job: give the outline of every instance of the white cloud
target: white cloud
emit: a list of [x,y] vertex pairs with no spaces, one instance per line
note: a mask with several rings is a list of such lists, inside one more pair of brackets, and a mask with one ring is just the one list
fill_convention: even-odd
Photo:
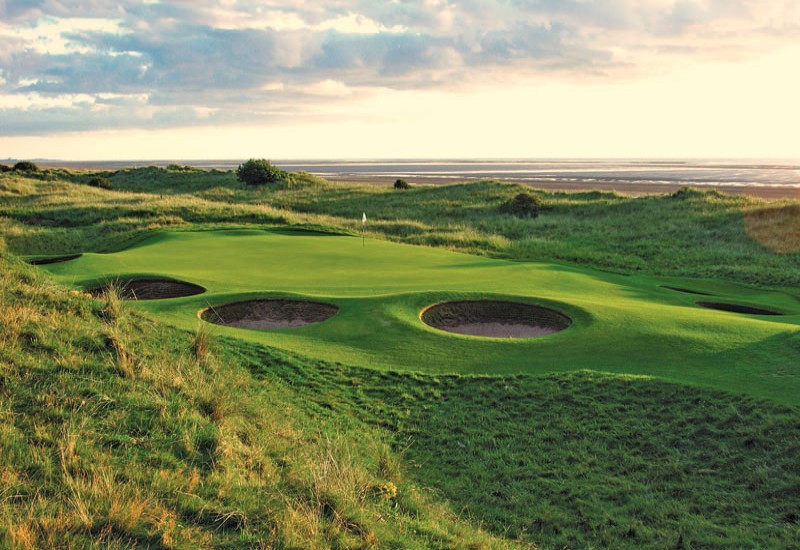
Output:
[[26,94],[6,94],[0,95],[0,109],[19,109],[24,111],[33,110],[39,110],[57,108],[77,108],[83,105],[89,105],[94,103],[94,97],[88,94],[76,94],[44,95],[36,93],[30,93]]
[[0,109],[18,109],[24,111],[53,109],[58,108],[77,109],[97,107],[101,105],[111,105],[123,103],[142,105],[146,105],[150,97],[146,94],[125,94],[103,93],[94,95],[82,93],[76,94],[43,94],[34,92],[22,94],[0,94]]
[[353,90],[342,82],[330,79],[329,79],[301,87],[300,90],[305,93],[313,95],[332,97],[345,97],[353,94]]
[[409,29],[401,25],[395,25],[391,27],[385,26],[366,16],[354,13],[350,13],[347,15],[325,21],[317,25],[311,27],[312,30],[334,30],[346,34],[365,34],[367,35],[385,33],[400,33],[405,32]]
[[217,109],[199,106],[193,106],[192,109],[196,116],[201,119],[207,119],[211,117],[215,113],[218,111]]
[[214,28],[230,30],[253,29],[283,31],[307,31],[311,32],[330,31],[335,31],[346,34],[363,34],[367,35],[383,33],[394,33],[407,32],[407,28],[401,25],[386,26],[362,14],[352,12],[334,17],[315,23],[295,11],[277,10],[262,10],[256,9],[254,13],[236,10],[233,6],[229,8],[215,7],[205,9],[205,16],[201,19]]
[[281,91],[286,89],[286,85],[282,82],[267,82],[260,87],[260,90],[268,92]]
[[30,25],[11,27],[13,26],[0,24],[0,38],[11,38],[21,40],[23,49],[29,49],[40,54],[59,55],[76,53],[85,54],[94,51],[93,47],[69,37],[70,34],[78,34],[84,32],[97,32],[121,34],[127,32],[122,27],[123,20],[119,19],[70,18],[64,19],[42,18]]

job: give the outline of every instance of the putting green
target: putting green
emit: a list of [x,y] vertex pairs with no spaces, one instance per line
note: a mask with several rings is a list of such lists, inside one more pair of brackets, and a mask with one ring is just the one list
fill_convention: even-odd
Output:
[[[135,303],[138,307],[180,327],[193,330],[199,325],[198,311],[207,307],[256,298],[278,297],[307,298],[337,305],[339,313],[325,322],[286,330],[262,331],[208,325],[212,333],[259,342],[325,360],[380,369],[410,370],[430,373],[527,374],[582,369],[646,375],[740,392],[795,404],[800,386],[800,300],[786,293],[756,290],[717,281],[618,275],[552,263],[520,263],[466,255],[443,250],[349,237],[274,231],[233,230],[197,232],[159,232],[132,247],[113,254],[84,254],[75,260],[41,266],[62,281],[79,288],[90,288],[111,278],[168,277],[202,286],[208,291],[198,296]],[[524,339],[481,338],[444,332],[423,324],[419,312],[438,301],[495,298],[542,305],[567,315],[574,321],[568,329],[542,338]],[[694,305],[699,300],[740,304],[780,311],[784,316],[756,316],[713,310]],[[705,292],[714,298],[671,290],[660,285]]]

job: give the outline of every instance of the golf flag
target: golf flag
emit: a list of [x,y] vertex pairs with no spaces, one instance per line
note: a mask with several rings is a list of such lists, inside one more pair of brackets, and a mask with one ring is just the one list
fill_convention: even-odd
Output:
[[[362,228],[364,228],[367,220],[366,212],[362,212]],[[363,230],[362,233],[362,247],[365,247],[365,236]]]

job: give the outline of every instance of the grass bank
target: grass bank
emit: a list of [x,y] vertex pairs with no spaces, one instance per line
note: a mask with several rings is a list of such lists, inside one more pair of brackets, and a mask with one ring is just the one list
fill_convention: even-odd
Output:
[[[686,311],[697,297],[657,288],[662,283],[714,293],[739,294],[787,307],[796,301],[799,263],[792,232],[796,202],[763,203],[754,199],[695,192],[635,199],[607,193],[540,193],[550,209],[536,220],[499,216],[496,208],[522,188],[491,182],[398,192],[374,187],[332,185],[301,175],[286,189],[241,190],[230,173],[136,168],[107,174],[111,190],[87,186],[93,174],[49,170],[34,177],[0,175],[0,362],[0,535],[5,546],[28,548],[64,546],[264,547],[683,548],[791,548],[800,545],[800,470],[800,413],[790,391],[780,403],[756,391],[760,374],[787,388],[796,383],[798,348],[776,339],[759,339],[749,320],[732,321],[739,329],[701,334],[695,347],[685,345],[696,331],[673,324],[674,348],[656,353],[661,365],[649,377],[607,372],[627,368],[622,348],[604,344],[592,357],[623,354],[601,369],[519,375],[421,373],[407,352],[407,368],[359,369],[346,360],[353,350],[329,359],[197,329],[196,321],[180,330],[154,320],[169,308],[147,312],[111,297],[96,299],[76,293],[12,256],[146,249],[145,239],[154,230],[260,229],[294,224],[360,232],[362,211],[369,212],[368,236],[517,260],[567,260],[574,264],[552,274],[566,293],[594,284],[597,300],[621,299],[621,306],[646,298],[656,310]],[[683,352],[700,353],[715,344],[718,376],[702,386],[666,381],[668,371],[703,374],[704,361],[681,364]],[[452,336],[450,358],[470,357],[463,338]],[[570,278],[587,276],[587,265],[624,274],[596,273],[570,291]],[[409,331],[416,309],[389,311]],[[303,291],[319,293],[327,283],[305,279]],[[356,302],[366,296],[355,283],[346,299]],[[75,261],[114,262],[118,255],[87,257]],[[624,313],[600,318],[628,322]],[[761,344],[736,346],[743,336]],[[648,341],[657,342],[663,331],[654,329]],[[721,311],[700,316],[720,320]]]
[[[24,548],[101,546],[186,548],[377,547],[511,546],[461,520],[447,505],[430,497],[407,473],[400,454],[392,448],[386,432],[346,414],[335,414],[310,405],[289,385],[274,378],[268,383],[254,376],[251,369],[201,331],[193,334],[162,326],[132,311],[112,294],[100,299],[69,292],[32,269],[2,255],[0,259],[0,456],[0,546]],[[264,358],[259,367],[268,370],[273,361]]]

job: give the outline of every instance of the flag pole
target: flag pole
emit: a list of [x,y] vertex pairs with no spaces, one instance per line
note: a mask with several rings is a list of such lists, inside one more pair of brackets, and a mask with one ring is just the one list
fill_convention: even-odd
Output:
[[365,247],[365,226],[367,219],[366,214],[364,211],[362,214],[362,248]]

